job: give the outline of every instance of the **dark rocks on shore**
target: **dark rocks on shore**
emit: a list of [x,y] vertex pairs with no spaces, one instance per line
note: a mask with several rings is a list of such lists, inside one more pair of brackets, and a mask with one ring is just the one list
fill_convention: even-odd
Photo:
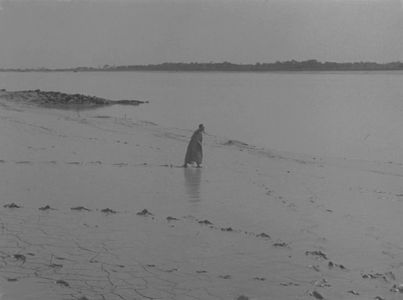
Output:
[[18,261],[22,261],[24,264],[26,260],[26,257],[24,255],[20,254],[14,254],[13,257]]
[[137,215],[142,216],[152,216],[153,214],[146,209],[143,209],[143,210],[137,213]]
[[81,206],[76,206],[78,207],[73,207],[69,208],[72,210],[79,211],[91,211],[91,210],[85,207]]
[[206,225],[213,225],[213,223],[206,219],[207,220],[202,220],[198,221],[199,224]]
[[267,234],[263,232],[255,236],[263,238],[271,239],[270,235]]
[[132,100],[111,100],[98,97],[79,94],[70,94],[52,91],[42,91],[38,89],[36,90],[10,91],[1,90],[0,97],[1,98],[18,102],[23,102],[36,104],[41,106],[57,108],[90,108],[113,105],[117,104],[122,105],[137,105],[149,102],[148,101]]
[[56,284],[66,287],[70,287],[70,284],[67,282],[63,280],[56,280]]
[[310,255],[320,257],[324,259],[324,260],[328,260],[328,259],[327,255],[323,252],[319,250],[320,251],[306,251],[305,253],[306,255]]
[[311,292],[310,295],[315,298],[319,300],[325,299],[323,295],[322,295],[318,292],[314,290],[314,291]]
[[14,203],[9,203],[11,204],[6,204],[2,207],[7,208],[21,208],[21,206]]
[[50,207],[51,206],[47,205],[45,206],[37,208],[42,211],[52,210],[56,210],[55,209]]
[[103,209],[100,211],[106,214],[115,214],[118,212],[114,210],[109,208],[104,208],[106,209]]

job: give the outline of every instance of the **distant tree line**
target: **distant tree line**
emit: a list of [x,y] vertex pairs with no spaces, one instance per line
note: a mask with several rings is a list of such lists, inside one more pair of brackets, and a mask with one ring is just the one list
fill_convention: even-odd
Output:
[[261,72],[284,71],[372,71],[403,70],[403,63],[399,61],[387,63],[365,62],[345,62],[341,63],[333,62],[321,62],[314,59],[310,60],[300,61],[293,60],[280,62],[270,63],[242,64],[236,64],[228,62],[214,63],[215,62],[203,63],[192,62],[190,63],[185,63],[169,62],[160,64],[138,65],[117,66],[105,65],[102,67],[88,67],[66,68],[51,69],[51,68],[15,69],[10,68],[6,69],[0,69],[0,71],[36,72],[67,71],[81,72],[90,71],[146,71],[195,72],[206,72],[210,71],[223,72]]

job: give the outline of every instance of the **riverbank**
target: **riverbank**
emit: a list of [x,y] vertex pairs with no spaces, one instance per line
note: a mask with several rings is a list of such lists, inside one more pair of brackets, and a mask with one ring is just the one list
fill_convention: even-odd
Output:
[[401,261],[400,220],[403,209],[402,168],[400,164],[318,157],[273,151],[207,134],[204,143],[205,163],[202,169],[180,168],[192,130],[165,128],[145,120],[113,117],[93,109],[79,114],[69,110],[53,110],[0,99],[0,139],[1,243],[0,292],[4,299],[239,299],[242,295],[250,299],[378,299],[399,299],[401,295],[398,286],[403,280]]

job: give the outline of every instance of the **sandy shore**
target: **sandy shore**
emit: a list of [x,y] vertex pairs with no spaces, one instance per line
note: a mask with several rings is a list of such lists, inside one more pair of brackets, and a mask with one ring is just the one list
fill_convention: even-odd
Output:
[[1,299],[176,299],[401,299],[399,284],[403,283],[401,217],[403,210],[403,165],[391,162],[376,162],[317,157],[272,151],[210,135],[204,136],[205,165],[203,169],[180,168],[192,130],[165,128],[144,120],[110,117],[107,113],[94,110],[82,112],[48,109],[0,99],[0,225],[0,287]]

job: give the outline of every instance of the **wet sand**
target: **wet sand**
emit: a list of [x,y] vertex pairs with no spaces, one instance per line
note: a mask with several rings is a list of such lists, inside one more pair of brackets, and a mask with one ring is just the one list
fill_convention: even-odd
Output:
[[204,139],[205,168],[180,168],[192,130],[165,128],[143,120],[112,117],[96,110],[83,112],[42,108],[0,100],[0,226],[0,287],[1,299],[279,299],[385,299],[401,299],[399,284],[403,283],[401,227],[401,217],[403,210],[403,166],[397,163],[350,160],[278,152],[207,134]]

